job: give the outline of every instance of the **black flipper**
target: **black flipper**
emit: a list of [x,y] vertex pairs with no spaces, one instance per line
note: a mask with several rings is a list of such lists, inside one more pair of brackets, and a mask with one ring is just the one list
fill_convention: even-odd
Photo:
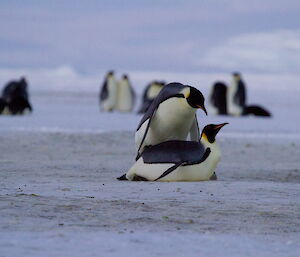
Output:
[[117,178],[119,180],[124,181],[128,181],[127,177],[126,179],[126,174],[123,175]]
[[198,164],[205,161],[208,157],[211,152],[210,148],[207,148],[204,154],[201,159],[202,160],[196,161],[183,163],[181,162],[182,163],[177,163],[173,166],[167,169],[161,176],[154,180],[155,181],[156,181],[166,176],[176,169],[180,166],[183,165],[181,166],[186,166]]
[[155,181],[156,181],[168,175],[169,174],[181,165],[181,163],[178,163],[174,165],[166,170],[161,176],[154,180]]
[[132,180],[133,181],[150,181],[144,177],[137,175],[135,175]]

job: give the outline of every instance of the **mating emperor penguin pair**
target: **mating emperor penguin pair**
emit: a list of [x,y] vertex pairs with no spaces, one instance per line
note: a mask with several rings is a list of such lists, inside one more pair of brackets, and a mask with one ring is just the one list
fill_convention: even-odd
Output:
[[[215,169],[220,159],[220,151],[215,139],[216,135],[219,131],[226,123],[216,125],[210,124],[205,127],[200,136],[196,113],[197,109],[201,109],[207,114],[204,104],[204,98],[201,92],[193,87],[176,83],[170,83],[164,87],[149,108],[143,117],[136,131],[135,140],[137,152],[136,161],[126,174],[118,178],[119,180],[152,181],[199,181],[208,180],[214,175]],[[189,135],[191,141],[186,141]]]
[[117,81],[114,75],[114,71],[109,71],[106,76],[100,92],[100,102],[101,110],[105,111],[109,111],[117,110],[121,112],[130,112],[133,110],[135,99],[135,94],[127,75],[123,75],[121,80]]

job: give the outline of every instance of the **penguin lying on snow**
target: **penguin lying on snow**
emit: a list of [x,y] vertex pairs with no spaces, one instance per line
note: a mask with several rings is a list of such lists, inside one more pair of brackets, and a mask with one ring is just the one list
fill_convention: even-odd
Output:
[[20,114],[24,114],[26,110],[32,112],[32,108],[29,102],[29,98],[27,90],[27,84],[26,79],[22,77],[19,81],[12,81],[7,84],[4,88],[2,92],[2,99],[0,102],[0,114],[2,113],[15,115]]
[[142,104],[138,112],[139,113],[145,113],[156,97],[160,92],[164,86],[165,84],[165,82],[161,81],[153,81],[145,88],[142,99]]
[[196,111],[199,107],[207,114],[204,104],[204,98],[201,92],[195,88],[190,86],[184,85],[180,83],[170,83],[164,87],[152,103],[139,124],[135,136],[135,140],[137,152],[136,160],[142,152],[145,146],[154,145],[170,140],[186,140],[189,133],[192,141],[198,141],[200,137],[198,124],[197,120]]
[[221,156],[220,148],[216,142],[215,138],[220,129],[228,123],[215,125],[211,124],[204,127],[201,136],[201,141],[199,142],[174,140],[165,142],[152,146],[147,146],[136,162],[125,175],[118,178],[120,180],[149,181],[201,181],[210,180],[214,173]]

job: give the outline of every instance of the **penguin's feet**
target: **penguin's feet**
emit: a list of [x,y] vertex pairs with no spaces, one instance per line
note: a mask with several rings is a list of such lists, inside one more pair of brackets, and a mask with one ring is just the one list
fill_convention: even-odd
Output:
[[215,172],[214,172],[210,178],[210,180],[217,180],[217,176]]

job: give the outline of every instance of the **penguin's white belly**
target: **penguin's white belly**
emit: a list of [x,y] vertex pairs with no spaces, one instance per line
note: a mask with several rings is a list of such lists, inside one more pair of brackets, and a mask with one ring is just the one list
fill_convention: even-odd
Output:
[[123,86],[119,88],[118,96],[117,107],[119,111],[128,112],[129,112],[132,110],[133,104],[133,100],[130,88],[127,86]]
[[[154,145],[165,141],[172,140],[185,140],[190,132],[193,122],[195,118],[196,109],[189,106],[185,99],[181,98],[170,98],[161,104],[154,115],[152,119],[150,127],[141,149],[146,145]],[[138,148],[141,142],[149,121],[146,121],[136,133],[135,142],[136,140],[136,147]]]
[[228,88],[227,99],[227,113],[234,116],[238,116],[242,115],[243,110],[242,109],[242,108],[234,103],[234,95],[237,90],[237,86],[236,83],[234,83]]
[[102,101],[102,107],[104,111],[109,111],[113,110],[116,106],[117,94],[117,86],[115,82],[110,82],[107,87],[108,93],[108,94],[107,98]]

